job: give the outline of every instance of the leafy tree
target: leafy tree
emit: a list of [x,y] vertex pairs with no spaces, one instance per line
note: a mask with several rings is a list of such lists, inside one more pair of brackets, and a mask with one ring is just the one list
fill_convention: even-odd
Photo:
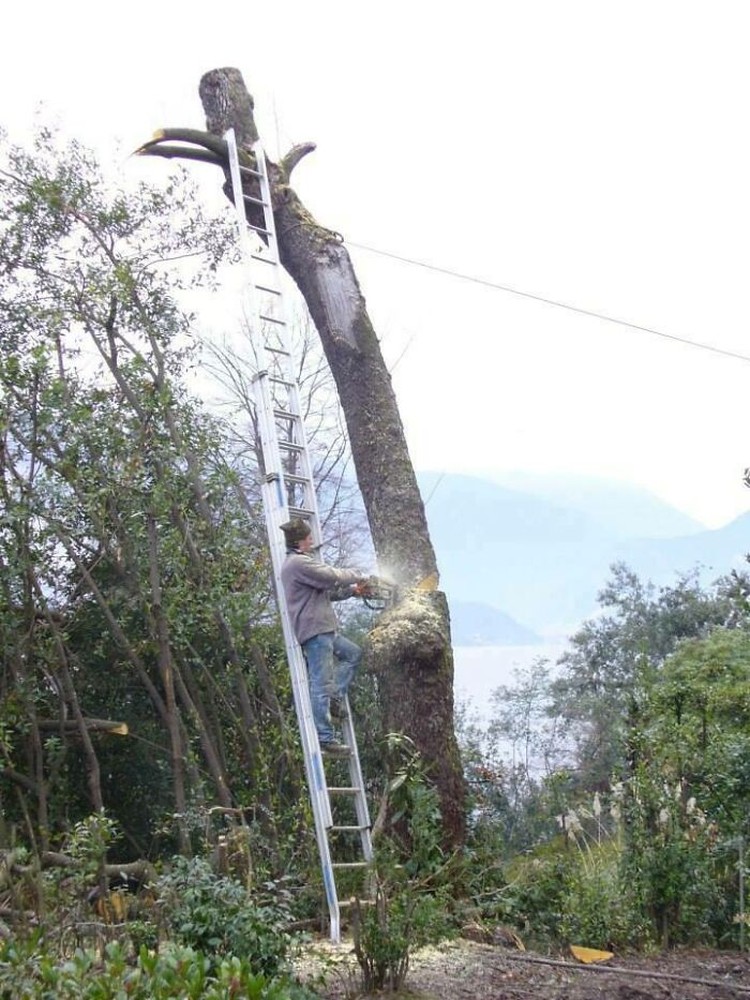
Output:
[[[244,810],[262,826],[271,849],[280,842],[273,815],[280,801],[298,799],[300,766],[289,737],[279,696],[286,678],[277,633],[270,625],[272,608],[260,518],[244,503],[218,427],[185,392],[186,372],[194,360],[190,317],[178,304],[184,290],[207,284],[227,242],[222,220],[203,219],[188,184],[176,179],[160,191],[141,186],[130,196],[106,186],[91,156],[75,143],[59,149],[51,133],[42,131],[30,152],[6,145],[0,180],[0,498],[0,585],[2,589],[0,701],[3,803],[37,849],[46,850],[58,832],[89,811],[110,808],[137,849],[143,850],[153,820],[170,817],[180,849],[189,851],[193,829],[206,830],[200,814],[218,804],[228,818]],[[172,268],[167,260],[196,253],[201,266]],[[139,787],[155,794],[147,809],[132,791]]]
[[727,837],[750,833],[750,631],[718,628],[705,638],[684,641],[665,663],[651,699],[648,736],[664,769],[681,783],[683,800],[696,799],[705,813]]
[[569,641],[571,649],[560,658],[561,675],[552,683],[552,712],[562,719],[575,745],[580,785],[587,788],[606,787],[612,775],[624,773],[627,729],[638,725],[643,689],[659,672],[665,660],[683,639],[707,636],[711,630],[726,623],[740,624],[743,619],[742,577],[726,577],[707,592],[700,588],[696,573],[681,577],[675,585],[656,588],[639,580],[626,566],[619,564],[612,567],[612,577],[598,597],[603,613],[586,622]]
[[[564,673],[552,682],[541,664],[496,694],[498,713],[487,728],[462,733],[469,782],[474,794],[470,833],[475,864],[471,873],[471,893],[481,913],[532,928],[532,933],[609,945],[736,943],[739,916],[738,845],[748,832],[750,661],[746,578],[734,573],[703,592],[691,577],[657,591],[620,566],[601,597],[612,613],[585,623],[562,662]],[[559,722],[559,711],[575,738],[572,745],[544,743],[549,724]],[[526,764],[535,758],[551,766],[537,782]],[[531,852],[531,857],[513,856],[513,849]]]

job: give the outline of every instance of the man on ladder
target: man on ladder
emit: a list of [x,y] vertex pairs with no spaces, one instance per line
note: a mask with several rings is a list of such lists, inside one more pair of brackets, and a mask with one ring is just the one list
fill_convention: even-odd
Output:
[[360,647],[337,633],[337,621],[330,601],[362,595],[368,584],[358,571],[329,567],[312,555],[313,537],[309,524],[300,517],[280,525],[286,539],[287,555],[281,569],[281,577],[289,615],[295,635],[303,650],[307,666],[312,714],[322,752],[334,756],[347,756],[351,749],[336,738],[331,716],[344,717],[348,689],[357,672],[362,656]]

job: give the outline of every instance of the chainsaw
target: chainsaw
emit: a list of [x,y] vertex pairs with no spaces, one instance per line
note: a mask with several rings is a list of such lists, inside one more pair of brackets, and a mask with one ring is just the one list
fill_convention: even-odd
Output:
[[[352,588],[353,594],[361,598],[366,606],[374,610],[384,610],[391,607],[404,596],[404,591],[391,581],[381,577],[373,575],[359,580]],[[422,592],[432,592],[438,588],[438,576],[436,572],[424,578],[411,589]]]
[[365,606],[373,610],[383,610],[393,605],[397,599],[397,589],[395,584],[378,576],[371,575],[358,581],[352,588],[354,595],[362,599]]

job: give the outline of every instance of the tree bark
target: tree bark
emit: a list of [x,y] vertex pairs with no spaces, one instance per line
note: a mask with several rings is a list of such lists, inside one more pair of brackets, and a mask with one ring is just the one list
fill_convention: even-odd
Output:
[[[437,564],[391,381],[347,250],[338,234],[318,224],[289,185],[291,171],[301,158],[315,147],[309,144],[293,148],[279,164],[269,163],[273,204],[281,261],[299,287],[315,323],[337,387],[348,430],[355,467],[381,571],[391,574],[407,597],[376,632],[373,661],[381,676],[387,723],[412,738],[434,778],[440,796],[446,847],[459,846],[465,838],[464,783],[453,720],[453,662],[448,605],[444,594],[433,589],[412,598],[414,585],[437,578]],[[258,136],[253,114],[253,101],[238,70],[224,67],[204,74],[199,89],[209,132],[220,136],[233,127],[240,147],[246,151]]]

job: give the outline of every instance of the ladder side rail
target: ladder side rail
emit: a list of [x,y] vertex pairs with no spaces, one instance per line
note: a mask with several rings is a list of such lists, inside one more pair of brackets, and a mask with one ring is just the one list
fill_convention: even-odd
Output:
[[366,862],[372,862],[374,855],[371,833],[372,826],[364,786],[363,777],[351,711],[347,698],[345,704],[343,726],[346,743],[350,746],[349,770],[352,786],[360,790],[354,797],[354,804],[363,856]]
[[[267,529],[277,597],[292,683],[293,694],[303,747],[303,755],[312,808],[323,882],[329,914],[331,940],[340,941],[340,910],[328,832],[333,823],[330,799],[317,732],[313,719],[306,663],[303,652],[294,634],[284,597],[281,570],[286,554],[285,542],[278,526],[288,519],[287,494],[267,374],[262,373],[256,378],[254,386],[262,453],[266,470],[262,488]],[[316,539],[320,540],[320,526],[315,493],[311,479],[305,498],[309,511],[308,519]],[[295,427],[298,443],[302,448],[301,455],[307,457],[308,451],[304,428],[297,408]]]
[[[248,231],[243,191],[239,163],[239,156],[234,129],[230,129],[224,136],[227,142],[230,173],[233,200],[237,218],[238,240],[240,246],[242,259],[245,263],[252,258],[253,252]],[[255,282],[251,280],[250,284],[254,288]]]
[[[299,417],[299,443],[304,446],[300,456],[302,468],[301,473],[310,483],[312,496],[307,498],[310,507],[315,509],[317,524],[313,525],[316,544],[323,542],[315,493],[313,471],[309,448],[306,440],[298,381],[298,374],[294,366],[294,354],[290,330],[282,299],[279,304],[279,309],[282,325],[278,334],[280,342],[286,354],[280,361],[280,366],[286,370],[286,376],[289,383],[288,398],[290,412]],[[280,256],[275,219],[273,211],[270,180],[267,162],[260,141],[253,145],[261,189],[265,227],[268,237],[268,247],[271,258],[279,265],[278,276],[281,283],[281,271]]]
[[[296,638],[283,594],[281,578],[281,566],[285,557],[285,548],[278,525],[288,517],[278,479],[263,482],[264,508],[271,552],[277,598],[292,684],[293,697],[301,736],[307,781],[313,812],[314,824],[324,886],[331,924],[331,936],[334,941],[340,940],[340,911],[335,882],[328,830],[333,824],[330,800],[321,751],[313,718],[306,664],[303,652]],[[262,397],[262,383],[256,383],[257,397]]]
[[[288,436],[281,441],[276,423],[276,411],[269,385],[267,372],[261,372],[256,379],[264,383],[264,411],[258,413],[260,435],[265,467],[265,476],[268,481],[275,480],[279,491],[278,504],[289,506],[289,491],[296,487],[302,490],[301,503],[292,505],[304,508],[316,543],[320,545],[322,534],[309,446],[306,436],[299,403],[299,391],[295,384],[287,389],[288,400],[284,420],[288,425]],[[282,457],[282,445],[292,445],[293,457],[291,470],[286,470]]]
[[[283,595],[281,569],[286,553],[279,525],[288,519],[284,474],[275,429],[272,400],[268,390],[267,369],[257,376],[254,385],[262,452],[266,474],[262,489],[267,532],[283,633],[292,676],[295,706],[300,724],[306,768],[312,760],[308,778],[314,806],[319,800],[320,804],[315,810],[322,818],[325,827],[332,825],[331,811],[312,714],[304,655],[294,635]],[[247,263],[253,255],[248,232],[236,140],[233,129],[226,134],[234,204],[237,216],[240,247],[243,260]],[[263,165],[259,175],[262,203],[267,224],[273,225],[273,214],[270,203],[270,188],[262,147],[255,147],[256,162]],[[316,536],[321,536],[315,494],[311,489],[311,526]],[[299,418],[298,433],[303,457],[308,453],[303,424]],[[254,331],[261,328],[257,297],[253,295]],[[290,378],[296,403],[295,416],[299,416],[299,394],[295,379]],[[253,270],[248,266],[248,286],[255,288]],[[285,346],[291,359],[291,342],[285,327],[286,339]],[[277,253],[271,262],[278,266]],[[263,351],[262,361],[267,360]]]
[[[336,942],[340,941],[340,909],[336,886],[328,832],[333,823],[330,799],[323,761],[312,711],[306,663],[303,652],[295,636],[285,601],[280,576],[280,565],[277,561],[274,567],[274,575],[279,608],[292,684],[292,690],[302,743],[306,775],[313,812],[315,832],[331,928],[331,939]],[[273,502],[265,502],[264,506],[267,516],[267,529],[278,532],[278,520],[272,513],[278,509]],[[263,490],[276,492],[276,483],[266,483]]]
[[[254,292],[255,286],[251,264],[254,255],[249,235],[240,170],[238,150],[234,129],[229,129],[224,137],[227,142],[228,158],[232,188],[232,195],[235,211],[241,259],[247,275],[246,287],[250,292]],[[251,317],[251,331],[260,329],[260,309],[256,294],[248,295]],[[257,352],[257,346],[251,337],[254,347]]]
[[[286,555],[286,547],[279,525],[288,519],[288,510],[282,469],[278,460],[278,443],[273,433],[273,415],[269,417],[270,399],[267,389],[267,380],[261,376],[256,379],[254,386],[263,460],[271,459],[271,463],[277,465],[278,472],[267,473],[262,484],[263,503],[277,599],[293,685],[296,709],[304,744],[306,762],[308,757],[307,750],[319,755],[320,751],[315,733],[304,656],[294,633],[286,604],[281,577],[281,571]],[[321,811],[327,826],[332,824],[329,798],[324,783],[321,787],[318,769],[313,769],[314,782],[310,786],[311,791],[326,799]]]
[[[285,545],[282,539],[279,526],[288,514],[289,507],[286,476],[281,454],[281,447],[276,426],[273,401],[269,387],[267,373],[261,372],[256,378],[254,384],[259,435],[264,462],[264,483],[274,486],[274,492],[269,495],[269,500],[281,520],[277,521],[274,532],[270,534],[272,553],[276,554],[280,569],[285,555]],[[308,520],[316,542],[320,542],[320,522],[313,480],[306,465],[301,471],[305,489],[304,504],[308,514]],[[309,450],[301,417],[295,414],[290,414],[299,448],[298,454],[303,460]]]
[[[276,267],[279,297],[277,315],[281,326],[275,333],[284,351],[281,358],[276,359],[276,366],[283,372],[288,383],[287,390],[288,411],[291,415],[298,418],[295,425],[298,436],[297,443],[302,446],[299,455],[301,466],[301,474],[309,483],[305,498],[305,506],[315,512],[310,522],[315,542],[319,545],[322,541],[320,519],[314,487],[313,469],[302,416],[302,408],[290,329],[281,292],[282,272],[276,226],[272,203],[270,180],[267,163],[262,145],[259,140],[251,147],[255,157],[260,189],[269,256]],[[274,468],[265,470],[271,472],[282,471],[279,452],[274,457]],[[266,371],[271,366],[265,364]],[[245,235],[247,243],[247,229]]]

